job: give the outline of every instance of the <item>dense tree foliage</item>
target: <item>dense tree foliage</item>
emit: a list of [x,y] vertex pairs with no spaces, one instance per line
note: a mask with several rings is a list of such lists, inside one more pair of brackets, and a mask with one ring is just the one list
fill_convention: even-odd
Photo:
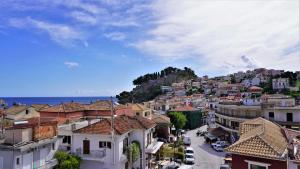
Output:
[[80,165],[81,159],[80,157],[73,155],[67,153],[62,151],[57,151],[59,152],[56,152],[54,157],[58,160],[58,166],[57,164],[56,169],[80,169]]
[[136,85],[140,85],[144,83],[146,83],[151,80],[155,80],[161,78],[163,78],[171,74],[178,73],[179,76],[191,76],[191,78],[197,77],[196,76],[193,70],[189,68],[185,67],[184,68],[183,70],[176,68],[172,67],[168,67],[159,72],[155,72],[150,74],[149,73],[145,75],[141,76],[134,80],[133,79],[133,84]]
[[182,129],[185,125],[187,121],[187,119],[185,115],[181,112],[172,112],[168,114],[170,118],[172,124],[175,126],[176,130]]
[[130,92],[126,91],[121,92],[120,94],[116,96],[120,104],[131,103],[131,102],[138,103],[148,101],[153,99],[159,95],[162,94],[161,90],[161,86],[164,85],[170,85],[175,82],[179,82],[183,80],[188,80],[193,79],[197,77],[192,69],[185,67],[184,69],[180,69],[172,67],[167,67],[161,71],[150,74],[149,73],[145,75],[141,76],[134,80],[133,79],[133,83],[136,87],[131,91]]

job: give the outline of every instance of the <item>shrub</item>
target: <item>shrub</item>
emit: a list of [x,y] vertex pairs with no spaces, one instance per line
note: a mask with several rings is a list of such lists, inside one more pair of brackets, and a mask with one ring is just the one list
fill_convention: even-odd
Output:
[[181,145],[178,149],[178,152],[182,152],[183,154],[184,150],[184,149]]
[[55,167],[58,169],[80,169],[80,166],[81,158],[77,156],[69,154],[65,152],[61,151],[57,151],[54,156],[58,161],[58,165]]
[[182,152],[175,152],[175,158],[180,159],[183,161],[184,159],[184,153]]

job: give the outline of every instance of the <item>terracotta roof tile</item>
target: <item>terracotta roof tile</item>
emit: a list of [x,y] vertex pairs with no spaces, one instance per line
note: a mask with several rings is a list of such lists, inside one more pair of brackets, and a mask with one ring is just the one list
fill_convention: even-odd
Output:
[[164,115],[157,114],[153,114],[152,116],[152,120],[157,124],[164,123],[170,124],[170,118]]
[[182,106],[184,107],[180,107],[170,110],[173,111],[198,111],[199,109],[194,108],[191,106]]
[[47,104],[32,104],[31,106],[36,110],[38,111],[39,110],[43,108],[47,108],[51,106]]
[[45,108],[40,109],[39,111],[46,112],[70,112],[83,111],[85,110],[85,106],[83,104],[72,102],[68,103],[64,103],[57,105]]
[[277,159],[281,159],[286,150],[288,144],[285,136],[281,127],[269,121],[260,117],[255,119],[254,119],[243,122],[240,126],[240,139],[235,143],[227,148],[225,149],[232,153],[259,157]]
[[[118,134],[123,134],[130,131],[130,130],[137,129],[147,129],[151,128],[155,126],[155,123],[152,121],[148,119],[141,117],[118,116],[117,116],[114,120],[114,129],[117,135]],[[110,134],[111,132],[111,119],[103,119],[103,120],[80,129],[73,131],[76,133],[96,134]]]
[[111,101],[105,100],[101,101],[97,101],[88,105],[85,105],[85,109],[88,110],[111,110]]
[[29,109],[29,106],[21,105],[16,105],[14,106],[13,106],[6,110],[6,114],[16,114],[21,112],[27,109],[28,107]]

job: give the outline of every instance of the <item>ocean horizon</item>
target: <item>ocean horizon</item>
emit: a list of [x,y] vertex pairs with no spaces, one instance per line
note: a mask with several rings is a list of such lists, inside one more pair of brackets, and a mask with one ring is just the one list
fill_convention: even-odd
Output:
[[[55,105],[63,103],[74,102],[76,102],[86,104],[97,101],[102,100],[109,100],[112,98],[109,96],[89,96],[91,97],[85,96],[74,97],[76,96],[72,97],[0,97],[0,99],[4,100],[7,104],[8,106],[12,106],[14,103],[19,104],[31,105],[34,104],[44,104]],[[117,101],[117,100],[114,96],[112,100]]]

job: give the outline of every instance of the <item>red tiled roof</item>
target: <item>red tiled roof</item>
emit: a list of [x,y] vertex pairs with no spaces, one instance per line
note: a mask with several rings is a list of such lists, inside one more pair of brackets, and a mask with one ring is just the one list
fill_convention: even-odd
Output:
[[[147,129],[151,128],[155,126],[155,123],[152,121],[148,119],[141,117],[117,116],[114,120],[114,130],[118,135],[123,134],[133,129]],[[110,134],[111,132],[111,119],[103,119],[103,120],[80,129],[74,131],[74,133],[78,133],[95,134]]]
[[85,105],[85,110],[111,110],[111,101],[105,100],[101,101],[97,101],[94,103],[88,104],[90,105]]
[[182,106],[184,107],[180,107],[170,110],[173,111],[180,111],[178,112],[183,111],[197,111],[199,110],[190,106]]
[[47,108],[51,106],[47,104],[33,104],[31,105],[34,109],[39,110],[43,108]]
[[31,128],[39,125],[42,126],[52,124],[57,125],[57,121],[53,118],[54,119],[45,119],[37,117],[34,118],[26,119],[27,123],[19,124],[15,124],[12,126],[6,129],[14,129]]
[[64,103],[54,106],[40,109],[39,111],[44,112],[72,112],[83,111],[85,110],[85,106],[83,104],[72,102],[68,103]]

